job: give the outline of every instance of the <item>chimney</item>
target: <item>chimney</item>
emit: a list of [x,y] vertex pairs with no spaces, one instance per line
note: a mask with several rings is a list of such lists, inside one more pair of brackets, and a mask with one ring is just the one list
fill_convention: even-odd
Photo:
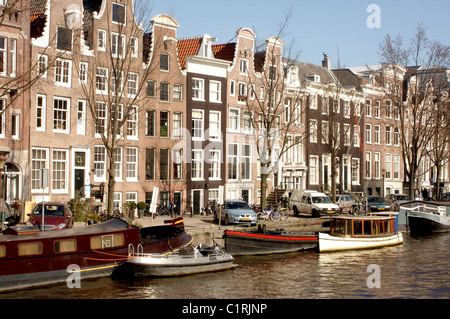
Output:
[[322,66],[328,69],[329,71],[330,69],[330,62],[328,58],[328,54],[324,52],[323,54],[324,58],[322,62]]

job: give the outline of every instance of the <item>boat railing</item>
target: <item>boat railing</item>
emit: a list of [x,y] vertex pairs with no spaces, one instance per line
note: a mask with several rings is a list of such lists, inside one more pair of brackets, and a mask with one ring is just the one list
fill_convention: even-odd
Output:
[[131,257],[131,256],[135,257],[142,256],[144,255],[143,250],[143,248],[142,244],[138,244],[135,252],[135,248],[133,244],[131,242],[128,246],[128,256]]
[[446,207],[442,206],[426,204],[427,203],[417,203],[413,205],[415,206],[410,207],[406,206],[401,206],[402,209],[409,212],[422,212],[429,213],[441,216],[444,216],[446,213]]

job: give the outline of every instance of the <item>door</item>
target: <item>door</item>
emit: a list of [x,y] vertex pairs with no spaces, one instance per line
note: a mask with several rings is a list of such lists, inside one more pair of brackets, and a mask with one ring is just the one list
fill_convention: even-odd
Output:
[[81,191],[84,191],[83,186],[84,186],[85,174],[85,170],[83,169],[75,168],[74,181],[75,196],[80,198],[83,197],[84,197],[84,193]]
[[175,214],[177,215],[180,214],[181,210],[181,192],[174,192],[173,197],[174,195],[174,201],[173,201],[175,206],[174,213]]
[[72,189],[73,191],[72,198],[77,198],[75,197],[84,198],[86,195],[86,190],[85,186],[90,183],[89,182],[87,174],[88,168],[87,168],[89,164],[86,150],[76,149],[73,153],[73,180]]
[[199,215],[201,211],[201,190],[193,190],[193,196],[192,194],[193,199],[192,204],[193,202],[193,214],[195,215]]

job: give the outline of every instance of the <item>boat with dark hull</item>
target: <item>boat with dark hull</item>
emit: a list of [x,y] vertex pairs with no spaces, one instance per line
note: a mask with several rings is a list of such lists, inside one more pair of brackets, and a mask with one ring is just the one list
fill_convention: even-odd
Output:
[[305,250],[318,249],[318,233],[301,233],[287,232],[283,230],[266,230],[265,225],[260,224],[257,231],[247,231],[225,230],[223,237],[225,241],[225,250],[232,255],[259,255],[279,253],[285,253]]
[[413,235],[429,234],[433,233],[446,232],[450,231],[450,206],[440,202],[432,202],[417,201],[409,203],[400,206],[400,214],[401,220],[405,226],[405,230],[410,232]]
[[185,233],[182,218],[171,220],[165,225],[141,228],[133,226],[121,219],[114,218],[108,221],[83,227],[60,230],[46,231],[39,231],[33,227],[22,225],[8,228],[0,236],[0,291],[25,288],[41,285],[67,281],[70,275],[76,275],[80,279],[111,275],[113,268],[120,262],[128,258],[128,248],[130,244],[136,246],[140,243],[145,253],[163,253],[189,244],[193,239]]
[[222,250],[218,245],[211,247],[201,245],[197,247],[190,245],[164,254],[149,254],[143,253],[141,246],[137,247],[137,251],[135,251],[133,246],[129,258],[114,269],[113,278],[134,277],[168,277],[181,276],[209,272],[215,272],[230,269],[234,267],[233,263],[234,259],[231,255]]

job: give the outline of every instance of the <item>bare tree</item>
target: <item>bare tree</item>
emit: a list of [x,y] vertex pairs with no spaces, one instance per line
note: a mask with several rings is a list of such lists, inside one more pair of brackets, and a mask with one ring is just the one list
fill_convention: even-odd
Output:
[[[275,174],[275,193],[277,188],[277,177],[279,166],[284,156],[297,145],[301,144],[304,136],[303,131],[300,127],[301,115],[303,111],[301,91],[291,85],[289,78],[290,69],[294,66],[299,53],[294,53],[293,46],[286,48],[281,38],[285,35],[293,10],[288,10],[285,15],[285,19],[280,25],[276,36],[271,37],[258,46],[254,55],[255,73],[249,75],[246,79],[246,86],[239,88],[239,100],[245,103],[245,109],[250,115],[249,122],[255,133],[253,136],[259,160],[261,180],[261,206],[265,208],[269,174]],[[293,138],[294,134],[303,138]]]
[[[144,108],[146,99],[142,98],[145,94],[147,77],[155,67],[150,63],[151,57],[147,56],[149,46],[161,45],[163,39],[155,39],[143,26],[150,27],[150,24],[144,24],[150,13],[150,9],[145,1],[133,1],[129,0],[123,2],[114,9],[110,7],[104,10],[105,17],[101,19],[103,25],[97,27],[105,31],[102,39],[104,51],[98,50],[96,46],[87,48],[83,45],[87,37],[92,41],[94,32],[99,32],[92,25],[88,26],[88,31],[78,32],[80,39],[79,52],[74,53],[74,59],[80,59],[74,64],[81,78],[86,79],[81,82],[82,94],[86,101],[86,106],[91,118],[91,127],[95,127],[95,136],[101,140],[106,152],[107,198],[107,210],[110,215],[113,209],[113,205],[116,171],[116,159],[118,149],[125,150],[123,146],[130,142],[136,134],[139,126],[138,115]],[[114,5],[108,2],[107,6]]]
[[[409,46],[405,48],[401,36],[394,38],[387,34],[384,40],[379,46],[379,55],[383,63],[384,75],[377,81],[383,85],[386,98],[391,101],[394,109],[400,120],[397,124],[401,134],[401,143],[404,165],[404,169],[409,189],[409,193],[412,197],[417,186],[421,162],[425,157],[430,155],[430,149],[426,147],[432,141],[435,124],[435,119],[432,115],[435,107],[433,102],[436,92],[433,82],[437,71],[449,66],[449,46],[435,42],[431,42],[427,39],[425,26],[418,24]],[[428,70],[425,74],[420,70]]]

